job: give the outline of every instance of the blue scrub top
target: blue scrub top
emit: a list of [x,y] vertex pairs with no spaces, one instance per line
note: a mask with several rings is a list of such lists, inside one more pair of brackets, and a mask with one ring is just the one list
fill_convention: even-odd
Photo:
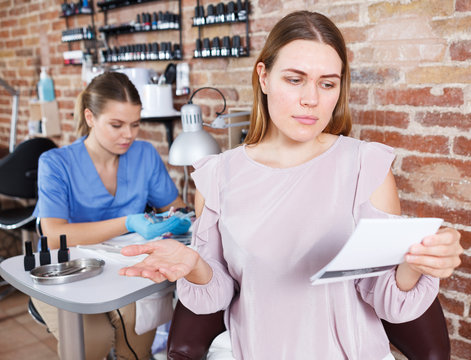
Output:
[[84,136],[70,145],[50,150],[40,155],[38,174],[38,200],[34,213],[36,217],[66,219],[69,223],[100,221],[143,212],[147,204],[159,208],[166,206],[177,198],[178,192],[161,159],[154,147],[150,143],[143,141],[134,141],[128,151],[119,157],[116,195],[112,196],[105,187],[92,161],[84,144]]

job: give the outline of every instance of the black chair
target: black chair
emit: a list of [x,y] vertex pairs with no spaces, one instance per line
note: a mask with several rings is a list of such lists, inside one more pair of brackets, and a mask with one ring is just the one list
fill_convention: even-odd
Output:
[[[15,236],[13,230],[22,230],[23,244],[29,231],[33,231],[35,218],[33,215],[34,206],[37,196],[37,179],[38,161],[39,157],[43,152],[56,147],[55,143],[51,140],[46,138],[33,138],[20,143],[13,152],[0,159],[0,194],[9,200],[13,200],[14,206],[10,206],[0,209],[0,230],[6,231]],[[7,288],[0,293],[0,300],[11,293],[14,289],[7,285],[6,281],[0,281],[0,286]]]
[[[46,151],[56,147],[55,143],[51,140],[47,138],[33,138],[20,143],[13,152],[9,154],[0,160],[0,194],[16,199],[21,199],[25,201],[37,200],[37,180],[38,160],[40,155]],[[0,229],[7,230],[21,229],[28,226],[34,231],[34,222],[35,218],[32,215],[34,208],[34,204],[30,205],[20,206],[0,210]]]
[[[383,320],[383,325],[390,342],[410,360],[450,360],[451,350],[447,327],[443,312],[439,301],[437,297],[427,311],[417,319],[406,323],[392,324]],[[171,360],[200,360],[204,359],[212,341],[216,336],[225,330],[222,311],[213,314],[201,315],[195,315],[178,300],[173,316],[167,344],[167,358]]]

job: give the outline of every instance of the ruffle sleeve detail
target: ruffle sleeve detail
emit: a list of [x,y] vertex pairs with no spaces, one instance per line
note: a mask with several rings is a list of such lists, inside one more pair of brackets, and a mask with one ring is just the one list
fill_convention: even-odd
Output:
[[216,225],[219,219],[220,210],[219,187],[219,171],[220,155],[210,155],[198,161],[193,165],[195,170],[191,175],[196,187],[205,200],[203,212],[200,218],[195,238],[200,241],[204,242],[208,242],[208,229]]
[[206,284],[202,285],[194,284],[183,278],[177,281],[177,288],[180,300],[189,309],[195,313],[200,314],[213,313],[228,307],[234,295],[234,281],[228,272],[226,262],[223,256],[221,237],[218,226],[220,211],[219,185],[220,179],[220,165],[221,159],[220,155],[213,155],[204,158],[193,165],[196,169],[191,175],[198,190],[202,195],[205,201],[201,216],[194,222],[192,245],[199,254],[210,266],[213,272],[212,279]]
[[393,148],[383,144],[372,142],[361,142],[359,150],[359,165],[360,167],[354,203],[353,213],[356,224],[362,216],[360,214],[374,209],[369,200],[372,194],[384,181],[395,157]]

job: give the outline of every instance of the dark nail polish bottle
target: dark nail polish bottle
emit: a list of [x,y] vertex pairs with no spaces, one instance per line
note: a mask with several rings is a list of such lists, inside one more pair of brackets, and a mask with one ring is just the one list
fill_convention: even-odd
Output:
[[214,37],[212,41],[211,54],[212,57],[218,57],[221,55],[220,52],[220,42],[219,37]]
[[47,238],[46,236],[42,236],[41,238],[41,242],[40,261],[40,265],[47,265],[51,263],[51,259],[50,252],[48,248]]
[[209,38],[204,38],[203,41],[202,53],[202,57],[209,57],[211,55],[210,48],[210,42]]
[[67,246],[66,236],[67,235],[63,234],[61,235],[60,236],[60,248],[57,255],[58,257],[58,262],[60,263],[64,262],[69,261],[70,257],[70,252],[68,247]]
[[222,42],[221,52],[221,56],[226,57],[230,56],[231,55],[230,42],[230,37],[228,36],[224,36]]
[[26,241],[25,243],[25,247],[24,266],[24,270],[27,271],[31,271],[35,266],[35,257],[32,250],[32,245],[31,241]]
[[214,24],[216,21],[216,19],[214,5],[210,4],[207,6],[207,10],[206,23],[209,24]]
[[219,23],[224,23],[225,21],[225,4],[221,2],[222,3],[218,3],[216,7],[216,22]]
[[194,54],[195,59],[196,58],[198,58],[202,57],[202,44],[201,39],[196,39]]

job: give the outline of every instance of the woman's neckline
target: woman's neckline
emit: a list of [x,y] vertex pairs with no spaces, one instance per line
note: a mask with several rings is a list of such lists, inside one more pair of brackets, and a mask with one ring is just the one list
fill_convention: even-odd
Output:
[[302,168],[314,162],[318,161],[333,151],[343,139],[343,135],[339,135],[337,139],[332,143],[332,145],[323,152],[321,154],[317,155],[303,163],[297,165],[286,167],[273,167],[262,163],[255,160],[248,155],[246,148],[247,144],[242,144],[242,151],[247,160],[255,165],[263,168],[272,170],[277,171],[288,171]]

